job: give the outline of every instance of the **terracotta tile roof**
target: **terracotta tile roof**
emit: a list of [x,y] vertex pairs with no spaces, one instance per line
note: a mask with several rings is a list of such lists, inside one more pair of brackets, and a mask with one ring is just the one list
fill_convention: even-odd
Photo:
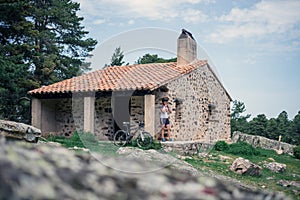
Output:
[[141,64],[137,65],[119,66],[109,67],[69,79],[36,89],[32,90],[27,93],[31,94],[48,94],[76,92],[87,92],[102,91],[125,90],[153,90],[181,76],[181,75],[186,74],[201,66],[207,64],[207,61],[203,60],[199,60],[195,62],[185,66],[178,67],[176,62],[166,63]]

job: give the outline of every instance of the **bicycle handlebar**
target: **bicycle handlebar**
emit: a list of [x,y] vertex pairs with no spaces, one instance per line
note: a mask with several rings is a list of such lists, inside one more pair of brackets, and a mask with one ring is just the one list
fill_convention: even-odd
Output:
[[[144,122],[139,121],[138,123],[140,128],[143,128],[145,124],[144,123]],[[130,129],[130,122],[123,122],[123,125],[127,127],[129,126]]]

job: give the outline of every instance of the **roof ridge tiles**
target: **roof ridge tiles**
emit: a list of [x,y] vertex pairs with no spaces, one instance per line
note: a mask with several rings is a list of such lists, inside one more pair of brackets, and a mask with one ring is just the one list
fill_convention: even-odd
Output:
[[[28,92],[30,94],[59,93],[74,92],[97,91],[110,91],[118,89],[123,90],[131,89],[136,88],[140,90],[153,90],[179,77],[192,71],[198,67],[206,64],[208,62],[205,60],[196,60],[196,61],[187,65],[183,66],[177,66],[177,62],[161,63],[134,64],[130,65],[120,66],[111,66],[101,69],[96,70],[79,76],[68,79],[46,86],[35,89]],[[126,79],[125,83],[122,79]]]

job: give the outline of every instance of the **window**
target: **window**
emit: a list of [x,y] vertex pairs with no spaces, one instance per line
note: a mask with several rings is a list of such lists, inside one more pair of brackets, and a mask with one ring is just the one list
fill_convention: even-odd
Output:
[[183,100],[181,99],[176,98],[175,100],[174,98],[175,106],[175,122],[179,122],[181,121],[182,113],[182,104]]

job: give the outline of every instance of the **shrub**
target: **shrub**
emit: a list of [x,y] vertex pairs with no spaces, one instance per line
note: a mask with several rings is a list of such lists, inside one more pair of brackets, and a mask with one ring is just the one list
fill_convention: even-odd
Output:
[[217,141],[214,147],[215,150],[220,151],[227,151],[229,149],[229,145],[224,141]]
[[293,148],[294,154],[294,156],[298,159],[300,159],[300,146],[297,146]]
[[160,141],[154,139],[152,144],[151,147],[153,149],[158,150],[162,148],[162,146],[160,142]]
[[225,152],[232,154],[243,155],[250,156],[254,155],[258,155],[261,153],[251,145],[245,142],[236,142],[238,143],[234,143],[230,145],[229,144],[229,149]]

